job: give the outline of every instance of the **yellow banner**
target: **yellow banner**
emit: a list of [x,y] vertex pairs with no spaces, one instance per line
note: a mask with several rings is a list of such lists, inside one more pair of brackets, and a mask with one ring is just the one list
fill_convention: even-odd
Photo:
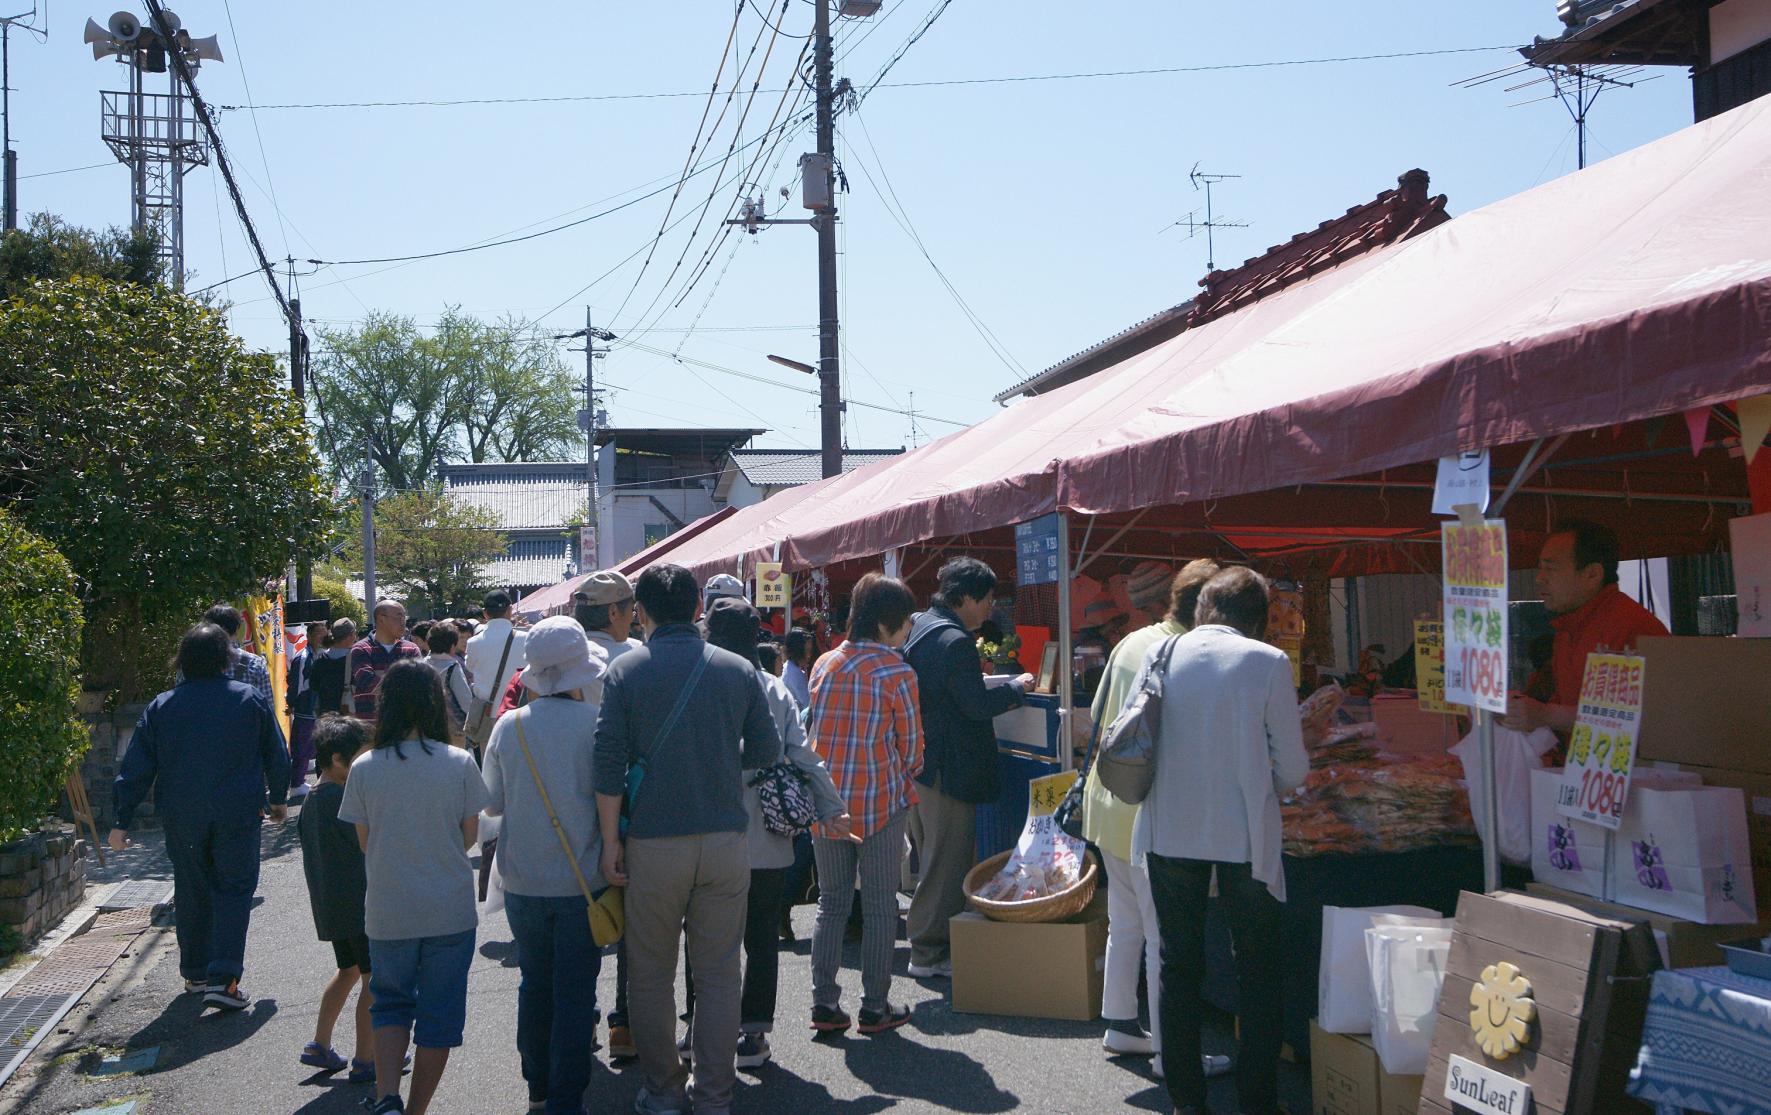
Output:
[[242,611],[245,622],[244,647],[264,657],[271,681],[273,709],[286,740],[291,739],[292,725],[286,698],[286,683],[288,664],[283,618],[283,601],[280,595],[274,598],[250,597]]

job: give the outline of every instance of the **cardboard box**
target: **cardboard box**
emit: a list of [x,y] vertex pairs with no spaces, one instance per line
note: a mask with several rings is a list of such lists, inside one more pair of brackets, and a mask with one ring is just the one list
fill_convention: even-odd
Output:
[[1725,962],[1719,944],[1749,937],[1761,937],[1771,933],[1771,918],[1752,925],[1716,925],[1702,924],[1659,913],[1583,896],[1538,882],[1527,884],[1526,890],[1531,895],[1575,907],[1597,916],[1615,920],[1647,923],[1663,943],[1663,961],[1671,968],[1719,966]]
[[1379,726],[1383,750],[1397,754],[1442,754],[1460,740],[1456,715],[1430,712],[1420,708],[1417,697],[1413,695],[1380,694],[1370,699],[1371,719]]
[[1328,1033],[1311,1023],[1312,1112],[1316,1115],[1415,1115],[1424,1079],[1420,1076],[1394,1076],[1384,1072],[1369,1036]]
[[1107,926],[1105,893],[1098,890],[1090,906],[1074,919],[1056,923],[1024,924],[992,921],[968,910],[950,921],[953,1007],[960,1012],[1088,1021],[1100,1016]]
[[1743,792],[1733,788],[1707,787],[1666,790],[1632,787],[1620,826],[1614,838],[1609,894],[1614,902],[1708,924],[1750,924],[1758,918]]
[[1563,776],[1562,769],[1538,769],[1530,772],[1531,794],[1531,848],[1530,865],[1535,878],[1568,892],[1600,898],[1608,897],[1608,863],[1612,848],[1611,833],[1601,825],[1561,815],[1556,805]]
[[1762,711],[1767,678],[1771,678],[1771,640],[1671,636],[1641,638],[1637,650],[1645,659],[1643,710],[1638,749],[1642,759],[1771,774],[1771,730]]

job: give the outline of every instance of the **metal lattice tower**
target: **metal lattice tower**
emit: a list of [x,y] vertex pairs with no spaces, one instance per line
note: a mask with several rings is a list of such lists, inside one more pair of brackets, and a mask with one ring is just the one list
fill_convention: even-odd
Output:
[[[168,65],[167,53],[177,50],[194,73],[202,60],[222,60],[214,35],[197,41],[181,29],[174,13],[164,13],[173,35],[168,39],[129,12],[118,11],[105,26],[89,19],[85,40],[93,46],[95,59],[112,56],[129,71],[128,91],[101,91],[101,135],[118,160],[131,169],[132,229],[154,236],[172,286],[181,290],[184,276],[183,179],[191,167],[209,164],[209,152],[201,122],[197,120],[174,67]],[[161,73],[168,76],[168,93],[150,93],[145,90],[147,75]]]

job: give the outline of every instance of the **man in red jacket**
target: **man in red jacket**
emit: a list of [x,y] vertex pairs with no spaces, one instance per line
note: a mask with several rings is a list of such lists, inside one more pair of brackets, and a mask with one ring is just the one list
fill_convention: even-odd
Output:
[[1545,541],[1536,575],[1536,587],[1552,617],[1555,634],[1551,668],[1552,695],[1548,702],[1539,702],[1519,693],[1511,694],[1505,726],[1525,731],[1547,726],[1565,738],[1574,726],[1587,655],[1596,651],[1633,652],[1640,636],[1667,636],[1668,630],[1653,614],[1622,593],[1618,586],[1619,541],[1608,528],[1585,522],[1564,523]]

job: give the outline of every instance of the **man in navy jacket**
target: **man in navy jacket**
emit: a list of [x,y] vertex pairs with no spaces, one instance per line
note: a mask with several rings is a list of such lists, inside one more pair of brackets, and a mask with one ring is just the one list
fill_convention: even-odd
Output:
[[976,861],[976,806],[997,801],[1000,791],[994,717],[1021,705],[1034,678],[1026,673],[1002,686],[986,686],[973,632],[994,609],[996,576],[989,566],[974,557],[953,558],[938,570],[939,588],[928,610],[916,615],[903,654],[918,676],[925,756],[909,827],[918,855],[921,876],[906,920],[912,949],[908,974],[918,979],[951,975],[948,920],[964,910],[963,879]]
[[178,665],[183,681],[151,702],[140,717],[115,783],[115,825],[108,840],[113,850],[123,851],[136,809],[154,791],[174,872],[177,939],[186,991],[204,991],[206,1004],[226,1010],[244,1009],[251,1001],[240,989],[250,908],[259,878],[261,819],[267,808],[272,820],[286,820],[291,763],[271,706],[253,687],[227,678],[233,653],[227,633],[214,623],[202,623],[187,632],[179,646]]

